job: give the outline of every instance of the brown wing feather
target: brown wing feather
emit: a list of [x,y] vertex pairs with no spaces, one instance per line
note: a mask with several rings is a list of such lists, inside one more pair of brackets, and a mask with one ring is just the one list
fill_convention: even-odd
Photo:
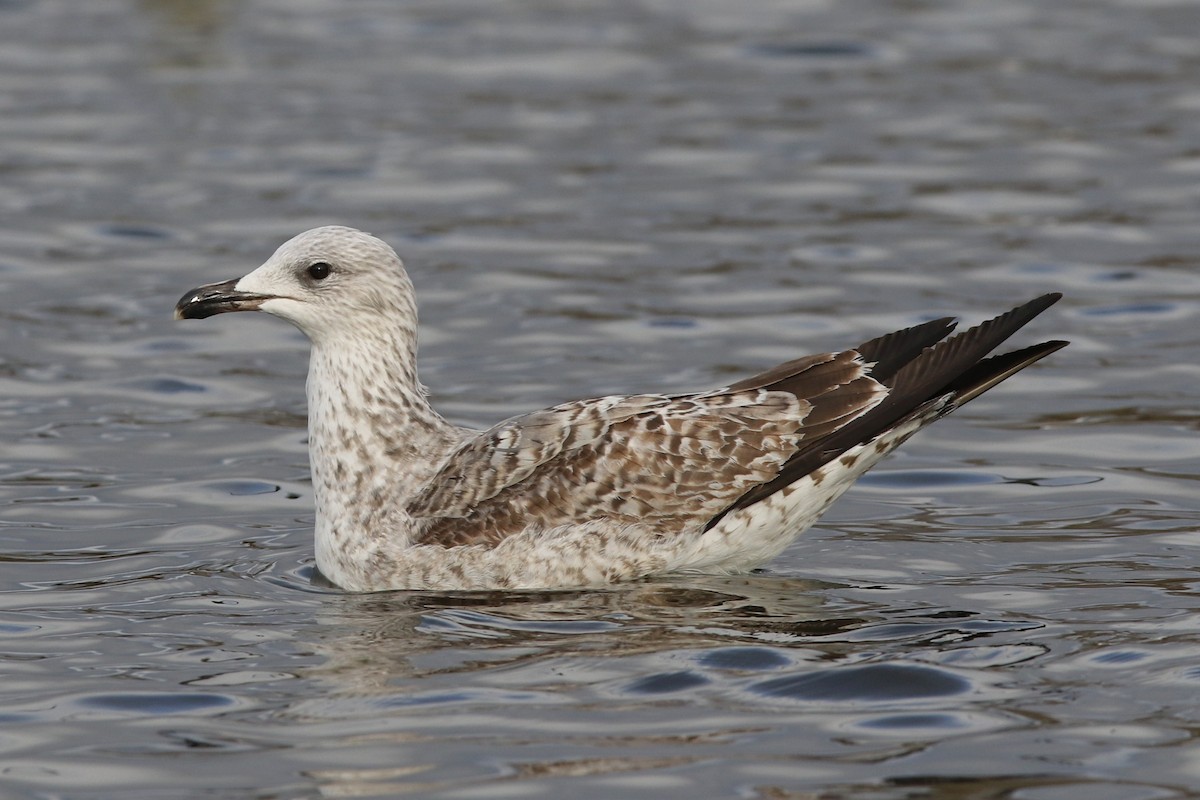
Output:
[[756,486],[772,479],[812,430],[821,434],[870,409],[885,395],[885,388],[865,375],[866,368],[853,351],[816,357],[787,372],[788,392],[765,386],[670,397],[639,396],[572,403],[508,421],[462,445],[409,505],[411,515],[428,520],[418,541],[446,545],[497,541],[532,524],[547,527],[603,518],[634,522],[668,531],[695,529]]
[[805,407],[795,396],[757,391],[714,397],[663,398],[663,406],[614,421],[601,436],[579,447],[561,450],[525,477],[505,485],[492,496],[478,501],[460,517],[442,517],[428,521],[418,541],[445,545],[496,541],[531,526],[551,527],[602,518],[669,530],[693,529],[750,488],[774,476],[797,444]]
[[622,397],[613,396],[564,404],[504,421],[461,445],[428,483],[408,504],[408,513],[418,517],[465,517],[482,502],[493,498],[506,487],[524,480],[563,453],[584,447],[607,435],[611,426],[631,417],[661,409],[669,399],[655,394]]
[[493,543],[531,526],[551,527],[602,518],[641,524],[669,533],[712,526],[730,511],[756,503],[857,444],[865,443],[940,397],[953,396],[949,409],[972,398],[1066,343],[1050,342],[990,359],[984,356],[1059,297],[1049,294],[947,340],[953,322],[941,318],[870,340],[854,350],[798,358],[715,392],[670,397],[654,395],[611,397],[566,404],[507,421],[461,445],[407,507],[424,524],[418,543],[444,545]]

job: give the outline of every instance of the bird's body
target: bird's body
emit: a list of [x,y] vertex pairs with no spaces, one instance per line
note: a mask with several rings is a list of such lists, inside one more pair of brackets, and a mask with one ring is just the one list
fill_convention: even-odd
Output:
[[316,509],[316,565],[331,582],[354,591],[411,588],[464,589],[564,588],[601,585],[671,572],[743,573],[776,557],[866,470],[919,429],[1066,343],[1049,342],[988,359],[987,354],[1058,298],[1050,294],[950,339],[951,320],[937,320],[875,339],[854,349],[797,359],[725,388],[696,394],[612,396],[564,404],[511,419],[480,433],[453,426],[432,408],[416,374],[416,311],[411,284],[398,257],[382,240],[348,228],[328,227],[309,231],[284,244],[263,266],[239,280],[199,288],[180,299],[176,316],[200,318],[227,311],[260,309],[294,322],[313,343],[307,387],[310,449]]

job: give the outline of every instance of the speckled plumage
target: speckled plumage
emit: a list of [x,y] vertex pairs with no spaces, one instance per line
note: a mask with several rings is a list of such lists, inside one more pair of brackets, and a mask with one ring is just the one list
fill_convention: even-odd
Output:
[[850,350],[800,358],[719,390],[691,394],[611,396],[568,403],[510,419],[480,433],[451,425],[431,407],[416,374],[416,307],[411,283],[395,251],[378,239],[353,229],[331,226],[306,232],[285,243],[263,266],[239,280],[203,287],[183,295],[176,316],[200,318],[227,311],[261,310],[292,321],[313,343],[307,388],[310,448],[316,510],[316,560],[323,575],[346,589],[362,591],[404,588],[479,589],[591,586],[675,571],[737,572],[755,568],[777,555],[866,470],[919,429],[1066,343],[1049,342],[988,359],[987,354],[1058,298],[1050,294],[950,339],[951,320],[937,320],[880,337]]

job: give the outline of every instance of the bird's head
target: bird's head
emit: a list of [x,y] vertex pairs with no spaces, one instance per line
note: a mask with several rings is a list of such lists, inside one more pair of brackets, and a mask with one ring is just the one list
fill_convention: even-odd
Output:
[[412,286],[400,259],[389,245],[372,235],[348,227],[328,226],[305,231],[285,243],[261,266],[241,278],[202,286],[185,293],[175,306],[176,319],[200,319],[226,312],[260,310],[293,323],[315,343],[331,335],[344,335],[380,327],[380,319],[402,324],[407,329],[415,329],[416,315]]

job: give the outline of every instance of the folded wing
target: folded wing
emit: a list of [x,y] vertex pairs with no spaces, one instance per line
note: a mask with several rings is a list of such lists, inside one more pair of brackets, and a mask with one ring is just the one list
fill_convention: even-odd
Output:
[[408,504],[407,512],[424,523],[418,543],[448,545],[495,543],[530,526],[546,528],[601,519],[646,526],[667,535],[710,528],[730,511],[757,503],[854,446],[866,442],[938,399],[951,395],[947,410],[967,401],[1066,343],[1050,342],[988,359],[987,354],[1059,297],[1046,295],[950,339],[952,320],[940,319],[873,339],[852,350],[799,358],[719,390],[699,394],[615,396],[564,404],[506,421],[462,444]]
[[601,518],[648,525],[666,532],[696,529],[754,487],[772,479],[807,437],[833,430],[870,409],[886,396],[886,388],[867,375],[868,369],[855,351],[802,358],[782,373],[713,392],[673,396],[647,395],[606,397],[562,405],[508,420],[460,446],[408,506],[410,515],[428,519],[421,542],[447,545],[494,542],[531,525],[550,527]]

